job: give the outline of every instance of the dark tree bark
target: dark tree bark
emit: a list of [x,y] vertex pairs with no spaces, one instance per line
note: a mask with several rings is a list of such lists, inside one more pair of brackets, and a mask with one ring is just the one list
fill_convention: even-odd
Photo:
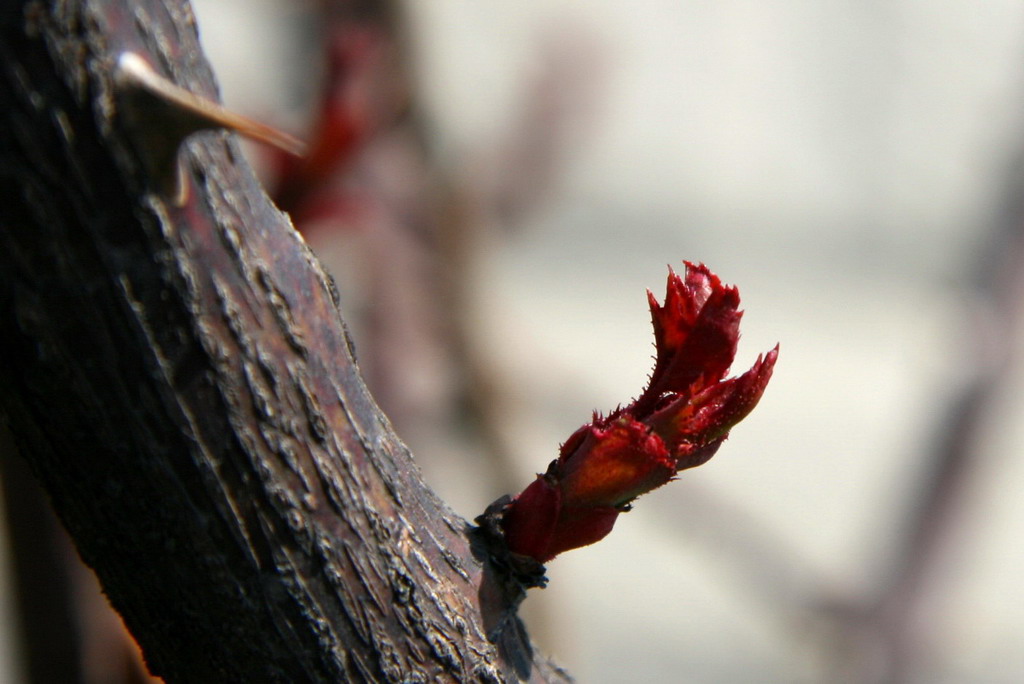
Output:
[[0,12],[0,413],[86,561],[95,569],[111,601],[141,644],[152,671],[171,681],[552,681],[565,676],[533,654],[515,612],[523,590],[497,573],[476,534],[425,486],[409,454],[362,385],[328,277],[284,216],[270,204],[230,137],[218,132],[195,137],[187,145],[190,197],[180,208],[161,198],[158,182],[140,161],[148,143],[128,136],[112,73],[119,53],[133,50],[188,90],[216,99],[213,78],[199,48],[191,9],[180,0],[81,0],[77,2],[5,2]]

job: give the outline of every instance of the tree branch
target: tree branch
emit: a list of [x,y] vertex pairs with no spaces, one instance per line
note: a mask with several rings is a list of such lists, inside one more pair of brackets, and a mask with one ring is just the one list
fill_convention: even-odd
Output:
[[162,200],[140,159],[146,141],[128,139],[111,72],[121,51],[136,51],[179,85],[216,100],[212,76],[199,48],[191,9],[179,1],[84,0],[66,3],[9,2],[0,13],[0,87],[5,105],[0,115],[0,412],[86,560],[140,642],[152,671],[171,681],[552,681],[566,676],[534,656],[515,613],[523,589],[496,574],[470,529],[425,487],[409,454],[362,385],[328,277],[285,217],[269,203],[232,139],[210,133],[187,143],[190,196],[181,208]]

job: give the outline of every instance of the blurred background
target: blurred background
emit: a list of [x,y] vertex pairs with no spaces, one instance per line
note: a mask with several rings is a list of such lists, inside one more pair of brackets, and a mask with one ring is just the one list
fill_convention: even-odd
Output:
[[1024,9],[1023,2],[748,2],[435,0],[429,3],[255,0],[197,0],[201,37],[229,106],[310,140],[313,152],[305,163],[247,147],[271,194],[335,273],[366,381],[440,495],[469,520],[500,494],[518,492],[557,455],[558,446],[597,409],[607,411],[639,394],[652,367],[653,339],[644,289],[663,297],[667,267],[699,260],[740,289],[745,315],[735,373],[780,341],[780,361],[763,400],[711,462],[638,501],[605,541],[551,561],[548,589],[532,591],[525,605],[529,629],[542,648],[583,682],[1018,682],[1024,680],[1024,475],[1019,316],[1024,288]]

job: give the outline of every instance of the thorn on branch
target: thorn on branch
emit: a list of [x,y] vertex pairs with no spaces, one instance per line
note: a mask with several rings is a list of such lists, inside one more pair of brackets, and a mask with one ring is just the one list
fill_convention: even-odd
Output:
[[156,72],[142,56],[133,52],[124,52],[119,57],[115,68],[114,81],[123,120],[132,138],[139,156],[157,192],[178,206],[184,205],[188,198],[185,170],[178,153],[183,141],[194,133],[206,130],[227,129],[297,156],[303,156],[305,147],[300,140],[272,127],[236,113],[213,101],[184,89]]

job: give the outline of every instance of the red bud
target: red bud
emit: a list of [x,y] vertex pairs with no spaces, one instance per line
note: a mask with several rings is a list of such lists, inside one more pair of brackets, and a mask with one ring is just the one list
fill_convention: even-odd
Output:
[[575,432],[563,446],[558,459],[505,508],[502,524],[508,549],[543,563],[566,550],[594,543],[609,533],[616,518],[637,497],[670,481],[678,471],[703,464],[714,455],[732,428],[756,406],[771,378],[779,346],[759,357],[752,368],[738,377],[723,380],[734,358],[739,336],[738,289],[725,286],[706,266],[687,263],[684,279],[670,270],[664,306],[648,292],[657,348],[656,364],[647,389],[634,403],[604,418],[596,414],[591,422]]

